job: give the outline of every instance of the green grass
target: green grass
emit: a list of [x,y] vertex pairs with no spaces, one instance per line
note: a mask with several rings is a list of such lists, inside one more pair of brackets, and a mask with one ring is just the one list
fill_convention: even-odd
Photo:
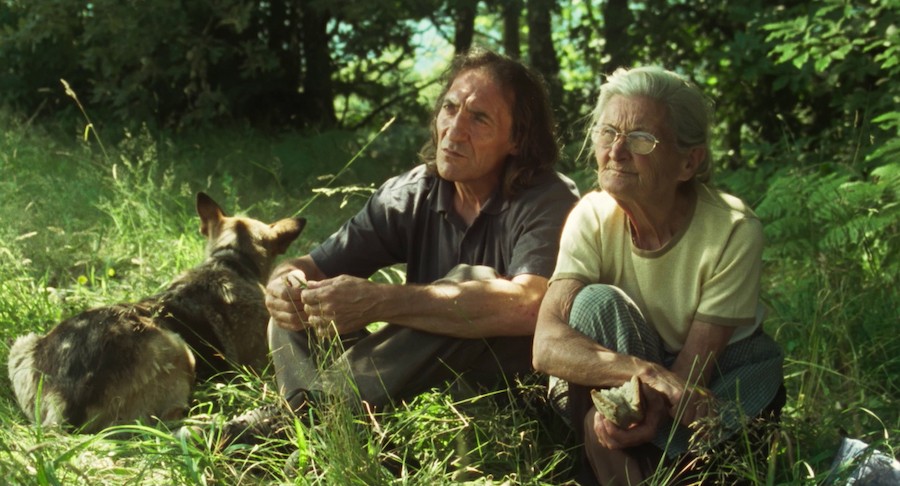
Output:
[[[227,210],[270,220],[295,214],[302,207],[309,224],[291,254],[304,253],[332,232],[357,209],[375,185],[415,163],[415,153],[425,134],[417,129],[395,125],[379,136],[337,180],[329,182],[375,133],[331,132],[277,137],[237,130],[171,136],[144,132],[105,137],[105,156],[93,140],[83,141],[81,128],[30,127],[15,117],[0,114],[0,362],[5,363],[12,339],[28,331],[45,331],[66,316],[92,306],[137,298],[157,291],[175,275],[201,261],[203,244],[193,206],[195,192],[207,191]],[[0,374],[0,475],[7,484],[450,484],[562,484],[571,478],[575,445],[564,423],[541,406],[541,385],[515,384],[516,397],[503,392],[485,396],[459,395],[454,388],[434,390],[381,415],[359,414],[344,404],[333,404],[317,414],[317,425],[311,428],[298,424],[286,440],[268,442],[255,448],[215,449],[212,436],[198,441],[177,439],[167,425],[114,427],[96,435],[68,434],[27,423],[14,401],[6,373]],[[885,284],[893,276],[842,271],[836,276],[826,261],[798,261],[772,257],[765,297],[773,310],[767,326],[790,353],[787,367],[788,405],[773,457],[761,466],[748,460],[746,450],[731,451],[730,467],[756,484],[814,484],[824,479],[841,432],[872,442],[893,453],[900,425],[898,416],[897,289]],[[201,385],[194,395],[190,421],[216,424],[236,413],[276,399],[272,374],[235,373],[226,383]],[[297,477],[283,470],[292,451],[301,450],[294,458]]]

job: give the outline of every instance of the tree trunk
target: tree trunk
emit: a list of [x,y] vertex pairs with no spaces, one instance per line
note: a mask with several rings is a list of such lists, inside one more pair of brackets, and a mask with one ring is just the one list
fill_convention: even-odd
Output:
[[617,67],[629,66],[632,62],[629,50],[632,43],[628,29],[634,22],[634,18],[628,6],[628,0],[608,0],[603,10],[604,26],[605,52],[610,56],[610,60],[605,64],[604,69],[605,73],[612,73]]
[[311,123],[324,127],[330,127],[336,125],[336,116],[334,106],[334,95],[332,79],[333,71],[332,61],[330,56],[327,27],[330,17],[326,10],[321,10],[314,6],[308,1],[304,1],[300,27],[303,41],[303,58],[305,67],[302,87],[305,113],[300,114]]
[[503,31],[503,46],[505,54],[511,58],[518,59],[521,57],[520,23],[520,18],[522,10],[522,0],[504,0],[502,7]]
[[528,43],[530,64],[545,77],[549,90],[551,103],[556,111],[560,108],[562,100],[562,89],[559,77],[560,67],[552,40],[552,34],[551,15],[556,5],[556,0],[527,0],[527,19],[529,30]]
[[456,54],[463,54],[471,48],[474,36],[474,24],[477,7],[477,0],[457,0],[454,2],[455,8],[455,27],[454,46]]

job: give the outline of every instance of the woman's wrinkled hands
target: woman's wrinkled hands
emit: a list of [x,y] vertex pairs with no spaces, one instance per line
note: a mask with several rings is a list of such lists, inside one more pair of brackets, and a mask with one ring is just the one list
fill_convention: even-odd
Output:
[[665,369],[659,369],[651,378],[645,380],[647,385],[661,394],[665,399],[668,409],[669,416],[686,426],[693,427],[696,421],[715,414],[717,400],[713,393],[705,387],[698,385],[691,385],[677,374]]
[[681,424],[689,427],[696,428],[698,421],[716,415],[717,402],[716,398],[710,390],[704,387],[698,385],[694,385],[684,388],[679,402],[672,414],[673,418],[678,419]]
[[644,418],[641,422],[633,424],[625,428],[621,428],[598,412],[592,407],[586,416],[585,423],[586,440],[596,440],[604,447],[608,449],[622,449],[637,446],[651,441],[657,434],[658,428],[664,417],[668,415],[667,399],[664,395],[643,383],[642,385],[642,399],[645,405]]

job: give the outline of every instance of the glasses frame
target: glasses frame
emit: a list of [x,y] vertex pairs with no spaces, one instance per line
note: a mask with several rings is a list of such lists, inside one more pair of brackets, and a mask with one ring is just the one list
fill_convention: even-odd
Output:
[[[610,126],[606,125],[597,128],[596,132],[597,142],[602,148],[612,148],[621,137],[624,137],[625,145],[626,149],[633,154],[640,155],[649,155],[661,142],[657,137],[650,133],[645,131],[633,131],[625,133],[621,132]],[[654,143],[649,150],[640,152],[634,150],[633,146],[635,138],[632,137],[648,139]],[[600,140],[602,132],[609,130],[615,134],[612,140],[607,144],[603,144]]]

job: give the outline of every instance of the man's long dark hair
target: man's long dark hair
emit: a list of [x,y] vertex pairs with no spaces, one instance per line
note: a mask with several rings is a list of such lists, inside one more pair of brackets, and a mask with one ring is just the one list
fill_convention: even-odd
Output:
[[512,101],[512,140],[518,150],[516,154],[507,156],[502,189],[505,197],[511,198],[530,185],[535,174],[552,170],[559,157],[559,149],[554,118],[546,86],[541,76],[518,61],[486,49],[474,48],[466,53],[457,56],[443,75],[443,88],[434,106],[431,124],[431,139],[420,152],[420,157],[432,173],[436,173],[436,153],[438,136],[436,122],[445,97],[454,80],[463,73],[476,69],[485,69],[495,82],[499,83],[504,93],[508,93]]

